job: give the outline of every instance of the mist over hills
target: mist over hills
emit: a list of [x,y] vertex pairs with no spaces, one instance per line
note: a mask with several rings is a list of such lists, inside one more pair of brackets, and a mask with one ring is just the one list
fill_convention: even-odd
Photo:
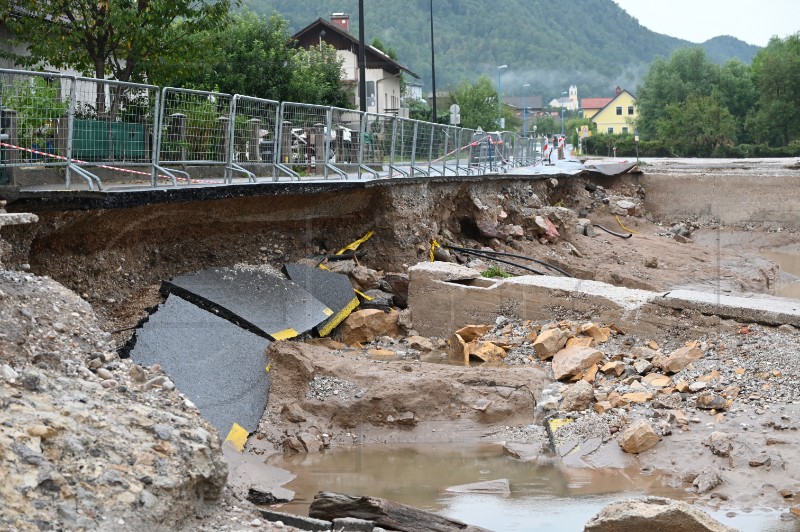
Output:
[[[565,4],[541,0],[505,0],[501,3],[482,0],[433,0],[433,7],[437,90],[449,90],[463,80],[471,81],[484,74],[496,79],[498,65],[507,64],[508,68],[502,72],[502,93],[511,96],[522,94],[522,84],[531,83],[528,94],[541,95],[545,103],[557,97],[571,85],[578,85],[579,97],[612,96],[617,85],[633,92],[652,61],[658,57],[668,57],[676,48],[702,46],[713,61],[721,63],[734,57],[748,64],[760,48],[729,36],[720,36],[698,44],[650,31],[611,0],[578,0]],[[377,37],[386,45],[397,51],[400,62],[421,76],[427,95],[430,91],[430,0],[366,0],[365,5],[365,32],[368,43]],[[358,33],[358,0],[244,0],[243,5],[253,12],[268,15],[276,11],[289,21],[293,32],[319,18],[327,19],[334,12],[350,13],[352,34]]]

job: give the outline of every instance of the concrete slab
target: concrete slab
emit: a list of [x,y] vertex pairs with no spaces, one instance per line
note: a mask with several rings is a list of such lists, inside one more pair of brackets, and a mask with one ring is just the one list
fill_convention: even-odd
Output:
[[251,268],[236,267],[211,269],[182,275],[162,283],[162,293],[174,293],[252,332],[273,340],[292,338],[310,330],[333,315],[333,311],[298,285],[283,277],[255,267]]
[[622,162],[607,163],[595,164],[586,164],[585,169],[591,172],[597,172],[607,176],[614,176],[628,172],[637,165],[636,161],[631,162],[627,161]]
[[265,371],[268,361],[265,351],[270,341],[242,329],[222,318],[204,310],[175,295],[171,295],[136,333],[136,343],[131,352],[131,358],[140,365],[147,366],[158,363],[175,384],[198,408],[203,416],[217,428],[224,439],[235,422],[250,433],[255,430],[266,406],[270,383],[269,374]]
[[746,322],[774,325],[790,324],[796,326],[800,326],[800,301],[792,299],[764,296],[755,296],[751,297],[724,295],[707,292],[703,292],[684,290],[674,290],[658,300],[659,305],[676,309],[691,309],[725,318],[730,318]]
[[326,336],[340,323],[359,305],[359,301],[350,281],[346,275],[301,264],[291,263],[283,265],[283,270],[289,279],[307,291],[333,311],[333,315],[315,327],[315,331],[322,337]]

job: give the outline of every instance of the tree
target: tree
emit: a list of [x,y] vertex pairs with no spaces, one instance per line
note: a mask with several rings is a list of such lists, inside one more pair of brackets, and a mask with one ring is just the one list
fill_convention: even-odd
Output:
[[708,156],[717,154],[721,148],[733,146],[737,138],[737,127],[735,118],[721,102],[719,98],[708,96],[690,95],[685,101],[667,104],[657,126],[657,136],[669,145],[673,151],[682,155],[695,156]]
[[800,32],[785,39],[773,38],[766,47],[757,54],[752,66],[754,78],[760,97],[756,111],[748,122],[748,126],[757,140],[776,146],[785,146],[794,140],[800,139]]
[[704,51],[698,48],[677,49],[668,60],[658,59],[650,67],[642,83],[637,89],[637,103],[639,110],[639,129],[644,136],[655,137],[659,121],[665,114],[667,105],[683,102],[691,95],[702,96],[709,96],[714,86],[718,84],[718,68],[707,57]]
[[486,76],[480,76],[473,85],[464,81],[450,95],[453,102],[459,105],[462,122],[462,127],[473,129],[481,128],[486,131],[498,129],[497,102],[498,95],[491,80]]
[[291,62],[292,71],[287,98],[291,101],[335,106],[345,108],[350,108],[354,105],[350,97],[343,87],[341,81],[342,61],[338,58],[336,49],[329,45],[323,43],[319,48],[315,46],[307,50],[302,48],[294,49]]
[[416,120],[429,121],[431,120],[431,107],[425,100],[409,100],[407,103],[409,110],[409,118]]
[[202,37],[202,41],[215,44],[207,48],[214,51],[206,56],[195,71],[175,75],[168,81],[169,85],[239,94],[281,101],[287,99],[292,71],[293,50],[287,21],[275,14],[266,19],[249,12],[232,15],[230,22],[224,29],[212,31]]
[[122,81],[154,81],[162,73],[188,66],[198,51],[192,36],[213,28],[219,28],[227,23],[229,7],[239,4],[239,0],[111,0],[104,1],[88,0],[53,1],[29,0],[0,0],[0,17],[12,32],[14,44],[27,45],[27,54],[5,54],[19,64],[25,66],[49,65],[55,68],[71,68],[99,79],[111,78]]

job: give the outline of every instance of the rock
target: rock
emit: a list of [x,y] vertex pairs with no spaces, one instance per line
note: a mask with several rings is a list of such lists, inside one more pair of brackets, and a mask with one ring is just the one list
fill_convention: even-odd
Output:
[[704,470],[694,479],[693,484],[696,488],[698,494],[703,494],[714,489],[723,483],[723,480],[715,470]]
[[673,238],[676,242],[683,243],[693,243],[692,239],[685,236],[678,234],[674,234]]
[[533,346],[536,353],[540,359],[544,360],[551,357],[565,346],[567,341],[568,334],[559,328],[555,327],[541,332],[534,342]]
[[607,401],[599,401],[594,404],[594,411],[599,414],[603,414],[607,412],[613,408],[610,402],[606,400]]
[[394,304],[394,295],[379,289],[371,289],[363,292],[366,297],[363,300],[358,307],[362,310],[367,309],[377,309],[386,312],[392,309]]
[[633,422],[619,434],[619,444],[625,452],[635,454],[640,453],[653,447],[660,441],[660,437],[646,420],[641,419]]
[[649,372],[653,368],[652,364],[649,360],[642,359],[636,360],[633,364],[634,369],[638,374],[643,375]]
[[405,411],[398,415],[395,419],[395,423],[406,426],[412,426],[417,425],[418,421],[414,413],[409,411]]
[[468,344],[469,354],[469,358],[476,358],[484,362],[501,361],[506,355],[506,351],[502,348],[491,342],[485,341],[476,341]]
[[19,373],[12,368],[8,364],[3,364],[0,368],[0,376],[4,381],[12,384],[16,382],[16,379],[19,377]]
[[591,238],[595,236],[594,228],[592,223],[590,219],[584,218],[579,218],[576,223],[575,230],[577,234],[586,236]]
[[447,350],[449,359],[467,365],[469,364],[469,345],[465,342],[461,336],[457,334],[453,334],[449,340],[449,345]]
[[653,394],[649,392],[631,392],[622,395],[622,398],[629,403],[644,403],[649,401],[653,398]]
[[480,411],[485,412],[487,407],[492,403],[492,401],[486,398],[480,398],[473,404],[473,408]]
[[693,344],[677,349],[665,357],[656,357],[653,361],[654,365],[670,373],[677,373],[693,362],[703,358],[703,353],[699,348],[695,342]]
[[594,341],[595,340],[591,337],[577,336],[579,337],[573,337],[568,339],[565,346],[570,347],[577,345],[578,346],[591,346]]
[[610,330],[607,326],[602,328],[597,325],[593,323],[588,323],[583,325],[579,329],[579,333],[592,337],[595,343],[604,343],[608,341],[610,334]]
[[377,271],[360,265],[356,265],[347,273],[354,287],[354,288],[362,292],[378,288],[379,286],[380,277]]
[[387,313],[377,309],[366,309],[354,312],[349,315],[339,327],[339,333],[343,342],[349,345],[354,345],[368,342],[379,336],[386,336],[397,337],[400,332],[398,323],[399,311],[393,310]]
[[429,339],[421,336],[416,335],[405,338],[410,348],[423,352],[429,352],[435,349],[433,342]]
[[726,433],[718,431],[714,431],[710,436],[707,445],[713,454],[723,457],[729,457],[732,448],[731,437]]
[[386,286],[387,290],[384,290],[393,294],[394,294],[394,304],[398,307],[403,309],[407,307],[409,280],[408,274],[404,273],[389,273],[384,276],[381,284]]
[[708,383],[706,382],[697,381],[697,382],[690,383],[688,388],[690,392],[691,392],[695,393],[703,390],[708,387]]
[[456,331],[456,332],[464,341],[468,343],[477,340],[489,331],[491,330],[492,326],[490,325],[468,325]]
[[709,410],[713,409],[716,410],[725,410],[727,407],[727,400],[723,397],[713,392],[707,391],[697,396],[696,401],[696,407],[699,408]]
[[748,463],[751,467],[755,467],[768,466],[771,464],[771,457],[765,454],[761,454],[754,457],[749,460]]
[[673,380],[668,376],[656,373],[650,373],[645,375],[642,381],[646,384],[654,388],[663,388],[670,385]]
[[306,414],[304,410],[296,403],[290,403],[288,404],[284,404],[281,410],[281,416],[288,421],[292,423],[301,423],[306,421]]
[[510,487],[508,479],[495,479],[497,480],[492,480],[473,483],[448,487],[445,491],[452,493],[467,493],[488,494],[506,496],[510,496]]
[[610,374],[618,377],[625,372],[625,363],[618,361],[614,361],[604,364],[599,370],[606,374]]
[[636,532],[645,530],[649,532],[735,532],[735,530],[720,523],[705,513],[684,502],[660,497],[647,497],[642,499],[631,499],[615,502],[605,507],[585,525],[584,532]]
[[658,394],[653,400],[651,404],[653,408],[661,409],[676,410],[680,409],[683,405],[683,401],[681,395],[678,393],[674,393],[670,394]]
[[574,411],[582,411],[588,409],[594,399],[593,386],[584,380],[580,380],[574,384],[568,386],[566,390],[562,394],[562,401],[561,406],[562,410],[569,412]]
[[257,485],[249,487],[246,499],[255,504],[273,504],[290,502],[294,499],[295,493],[294,491],[278,486],[269,488]]
[[552,367],[555,379],[559,380],[577,375],[584,370],[597,363],[603,360],[603,353],[591,347],[579,346],[574,346],[559,351],[553,356]]
[[113,374],[107,369],[101,367],[96,370],[96,373],[98,377],[104,380],[108,380],[114,378]]
[[650,257],[650,258],[644,260],[644,266],[648,268],[654,268],[652,269],[658,268],[658,261],[657,257]]
[[661,353],[656,350],[649,347],[642,346],[638,346],[631,349],[631,354],[633,357],[650,361],[655,357]]

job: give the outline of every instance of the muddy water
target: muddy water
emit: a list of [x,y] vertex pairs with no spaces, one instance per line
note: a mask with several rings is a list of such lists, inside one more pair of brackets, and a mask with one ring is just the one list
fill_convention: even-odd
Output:
[[[499,445],[486,445],[455,448],[451,445],[412,445],[387,447],[364,447],[330,452],[320,455],[296,455],[288,457],[274,457],[268,463],[292,471],[298,478],[284,486],[298,493],[294,501],[281,507],[281,511],[305,515],[317,491],[334,491],[357,495],[372,495],[415,506],[496,531],[579,531],[605,504],[631,496],[654,495],[686,500],[692,496],[686,491],[669,487],[662,476],[627,470],[596,470],[578,469],[566,470],[523,463],[503,455]],[[776,512],[720,512],[713,512],[714,517],[741,530],[785,530]],[[508,479],[511,487],[510,497],[467,494],[446,494],[445,489],[450,486],[500,478]]]
[[775,295],[791,298],[800,299],[800,251],[796,250],[786,250],[784,247],[777,250],[761,250],[759,254],[768,259],[778,264],[781,270],[795,277],[789,281],[778,285],[775,291]]

